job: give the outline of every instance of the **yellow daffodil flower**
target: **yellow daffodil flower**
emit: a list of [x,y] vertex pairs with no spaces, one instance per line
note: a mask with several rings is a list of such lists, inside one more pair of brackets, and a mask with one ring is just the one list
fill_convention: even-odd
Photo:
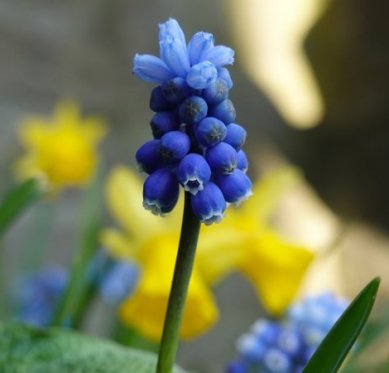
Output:
[[[220,224],[209,226],[202,226],[196,257],[181,328],[181,338],[185,339],[192,338],[206,331],[217,321],[218,311],[211,290],[212,286],[233,271],[239,271],[252,282],[264,307],[273,314],[278,314],[283,312],[295,295],[306,269],[313,258],[312,252],[298,245],[292,244],[283,239],[267,224],[267,220],[282,187],[294,176],[289,172],[282,171],[257,184],[254,188],[254,197],[245,202],[241,208],[228,211],[227,216]],[[125,167],[116,167],[108,179],[107,186],[107,200],[109,208],[121,227],[117,229],[108,228],[102,231],[102,241],[112,255],[119,259],[136,261],[140,265],[142,272],[134,293],[120,306],[119,316],[123,322],[133,327],[150,340],[158,341],[161,336],[177,251],[182,211],[181,205],[164,218],[157,217],[142,208],[142,182],[133,171]]]
[[96,146],[105,134],[105,126],[102,120],[96,117],[81,118],[80,109],[76,103],[71,101],[62,101],[57,104],[53,118],[32,117],[26,118],[21,124],[19,135],[20,142],[27,152],[22,158],[17,161],[15,169],[19,179],[26,179],[32,177],[43,179],[50,188],[56,189],[67,186],[83,185],[89,181],[93,175],[97,164],[97,158]]

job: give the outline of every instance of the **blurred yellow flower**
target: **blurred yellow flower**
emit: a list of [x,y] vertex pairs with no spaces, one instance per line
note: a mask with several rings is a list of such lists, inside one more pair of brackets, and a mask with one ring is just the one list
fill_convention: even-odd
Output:
[[[270,312],[275,314],[283,312],[295,295],[306,269],[313,258],[312,252],[300,246],[289,243],[283,239],[267,225],[266,221],[284,185],[295,176],[284,170],[255,185],[254,191],[256,195],[249,200],[239,209],[229,211],[222,223],[210,226],[202,226],[198,247],[181,329],[181,338],[186,339],[194,337],[206,331],[217,321],[218,311],[211,290],[212,286],[233,271],[239,271],[252,282],[264,307]],[[142,182],[132,170],[122,166],[114,169],[107,182],[107,202],[111,211],[123,230],[108,228],[102,231],[102,242],[113,256],[120,259],[139,262],[142,272],[136,290],[119,308],[119,316],[123,322],[135,328],[147,338],[158,341],[161,335],[171,283],[178,243],[182,211],[182,205],[163,219],[151,214],[142,208]]]
[[55,112],[52,118],[32,117],[27,118],[20,124],[19,139],[22,145],[26,149],[26,153],[15,165],[16,174],[18,178],[23,179],[34,177],[43,179],[52,188],[56,189],[61,187],[82,185],[88,182],[93,175],[97,164],[97,156],[96,147],[105,134],[106,130],[103,121],[96,117],[81,118],[80,109],[74,101],[60,101],[55,108]]

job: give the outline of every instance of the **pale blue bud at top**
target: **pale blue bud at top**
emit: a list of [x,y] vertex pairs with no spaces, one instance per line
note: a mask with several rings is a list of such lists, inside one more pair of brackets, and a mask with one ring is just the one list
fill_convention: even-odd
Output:
[[208,147],[213,146],[223,141],[227,133],[227,129],[223,122],[215,118],[211,117],[206,117],[199,122],[195,127],[194,132],[196,139],[201,146]]
[[180,123],[178,115],[175,111],[162,111],[155,114],[152,119],[150,123],[152,131],[154,138],[158,138],[162,137],[165,133],[179,129]]
[[155,139],[146,142],[138,149],[135,155],[136,161],[137,161],[137,165],[140,170],[149,174],[153,172],[159,168],[165,165],[164,159],[160,156],[160,140]]
[[155,56],[149,55],[142,55],[136,54],[133,61],[133,73],[143,80],[147,82],[154,83],[161,83],[169,79],[173,78],[175,74],[169,68],[166,63],[159,58]]
[[217,78],[217,79],[211,82],[206,89],[204,89],[202,93],[202,97],[204,98],[208,105],[216,105],[228,98],[228,89],[227,84],[223,79],[219,78]]
[[227,134],[224,140],[224,141],[232,146],[238,151],[239,151],[245,142],[247,134],[246,130],[241,126],[235,123],[230,123],[227,127]]
[[196,194],[191,196],[191,204],[193,213],[198,217],[201,222],[207,225],[220,222],[223,218],[223,214],[226,208],[226,202],[221,191],[216,184],[210,182],[205,185],[204,189]]
[[160,153],[162,157],[166,162],[173,163],[179,161],[189,152],[191,143],[189,136],[187,134],[180,131],[170,131],[162,136],[160,140]]
[[196,123],[200,122],[204,118],[205,118],[207,114],[208,108],[207,104],[203,98],[196,96],[191,96],[186,99],[179,107],[179,112],[180,118],[182,122],[190,125]]
[[251,181],[247,175],[237,168],[235,171],[229,174],[221,175],[217,175],[216,179],[216,183],[222,191],[226,201],[238,205],[243,201],[249,198],[252,194],[252,185]]
[[237,165],[237,153],[235,149],[230,145],[224,142],[221,142],[216,145],[206,150],[206,159],[210,166],[213,172],[217,174],[227,174],[231,173],[236,169]]
[[186,79],[187,84],[192,88],[200,90],[208,87],[217,77],[217,70],[215,66],[211,62],[207,61],[203,61],[191,67]]
[[229,72],[227,68],[221,67],[223,68],[218,68],[218,77],[224,81],[227,85],[228,89],[232,89],[233,85],[233,82]]
[[162,86],[157,86],[152,90],[149,105],[150,109],[155,112],[164,111],[165,111],[169,110],[173,108],[173,105],[167,101],[163,94],[162,90]]
[[180,77],[185,78],[190,68],[189,59],[186,46],[178,39],[173,36],[169,35],[159,41],[160,49],[160,54],[161,58],[166,64],[176,75]]
[[204,32],[196,32],[191,39],[188,44],[188,52],[191,66],[200,62],[202,55],[214,47],[214,38],[212,34]]
[[234,60],[234,52],[231,48],[223,46],[219,45],[221,46],[215,46],[215,47],[208,50],[204,53],[202,54],[201,58],[204,62],[206,60],[211,62],[217,67],[222,67],[226,65],[230,65],[233,64]]
[[162,91],[165,98],[169,103],[173,104],[177,104],[181,102],[186,98],[191,95],[191,89],[183,78],[179,77],[174,78],[169,80],[165,82],[162,86]]
[[100,285],[99,294],[106,303],[112,306],[117,306],[131,294],[135,287],[139,274],[139,268],[134,264],[122,261],[114,264],[113,266],[103,278]]
[[171,36],[178,40],[180,42],[185,45],[186,43],[185,35],[182,29],[178,23],[175,19],[170,18],[165,22],[159,25],[159,39],[160,41],[164,39],[169,36]]
[[237,153],[237,168],[241,170],[246,173],[248,169],[248,159],[245,152],[243,150],[239,150]]
[[217,105],[209,108],[209,116],[212,116],[217,118],[224,122],[227,125],[235,120],[236,116],[236,112],[231,100],[227,99]]
[[211,170],[208,164],[204,158],[200,154],[194,153],[190,153],[185,156],[180,162],[177,167],[176,172],[177,178],[180,183],[184,188],[187,191],[194,195],[198,192],[203,190],[205,185],[208,183],[211,177]]
[[169,212],[173,209],[177,202],[179,194],[179,184],[173,171],[168,168],[160,168],[147,177],[143,187],[143,205],[145,209],[149,210],[156,215],[163,215]]

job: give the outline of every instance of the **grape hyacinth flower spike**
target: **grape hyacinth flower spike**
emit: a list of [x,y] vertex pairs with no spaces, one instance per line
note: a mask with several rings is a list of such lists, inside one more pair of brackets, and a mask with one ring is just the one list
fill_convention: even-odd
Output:
[[246,174],[248,163],[242,148],[246,138],[246,132],[243,127],[235,122],[236,114],[235,109],[228,95],[233,84],[226,66],[234,63],[234,51],[227,46],[216,45],[212,33],[198,32],[187,42],[183,31],[176,20],[170,19],[159,25],[159,37],[160,57],[136,54],[133,63],[133,73],[144,81],[157,84],[151,93],[150,107],[155,113],[150,123],[153,139],[141,146],[136,155],[139,168],[149,174],[144,186],[144,206],[156,214],[166,214],[174,208],[178,197],[177,186],[181,185],[191,196],[192,211],[203,224],[211,224],[220,221],[228,203],[238,204],[251,195],[252,183]]

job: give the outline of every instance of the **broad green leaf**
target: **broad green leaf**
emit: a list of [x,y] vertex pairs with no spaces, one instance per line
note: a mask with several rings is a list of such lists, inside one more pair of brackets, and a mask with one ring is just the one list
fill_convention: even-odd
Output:
[[[7,324],[0,324],[0,372],[25,373],[44,373],[48,372],[63,373],[154,373],[157,359],[156,355],[148,352],[126,348],[110,341],[59,329],[38,329],[15,323]],[[173,373],[186,373],[181,369],[176,367]]]
[[18,185],[17,185],[5,195],[3,199],[0,203],[0,237],[6,229],[16,218],[22,211],[28,207],[34,202],[40,199],[44,194],[44,192],[40,186],[38,180],[34,179],[30,179]]
[[324,339],[312,357],[303,371],[303,373],[328,373],[337,372],[346,356],[365,324],[373,306],[380,282],[379,278],[375,278],[362,290],[345,311]]

